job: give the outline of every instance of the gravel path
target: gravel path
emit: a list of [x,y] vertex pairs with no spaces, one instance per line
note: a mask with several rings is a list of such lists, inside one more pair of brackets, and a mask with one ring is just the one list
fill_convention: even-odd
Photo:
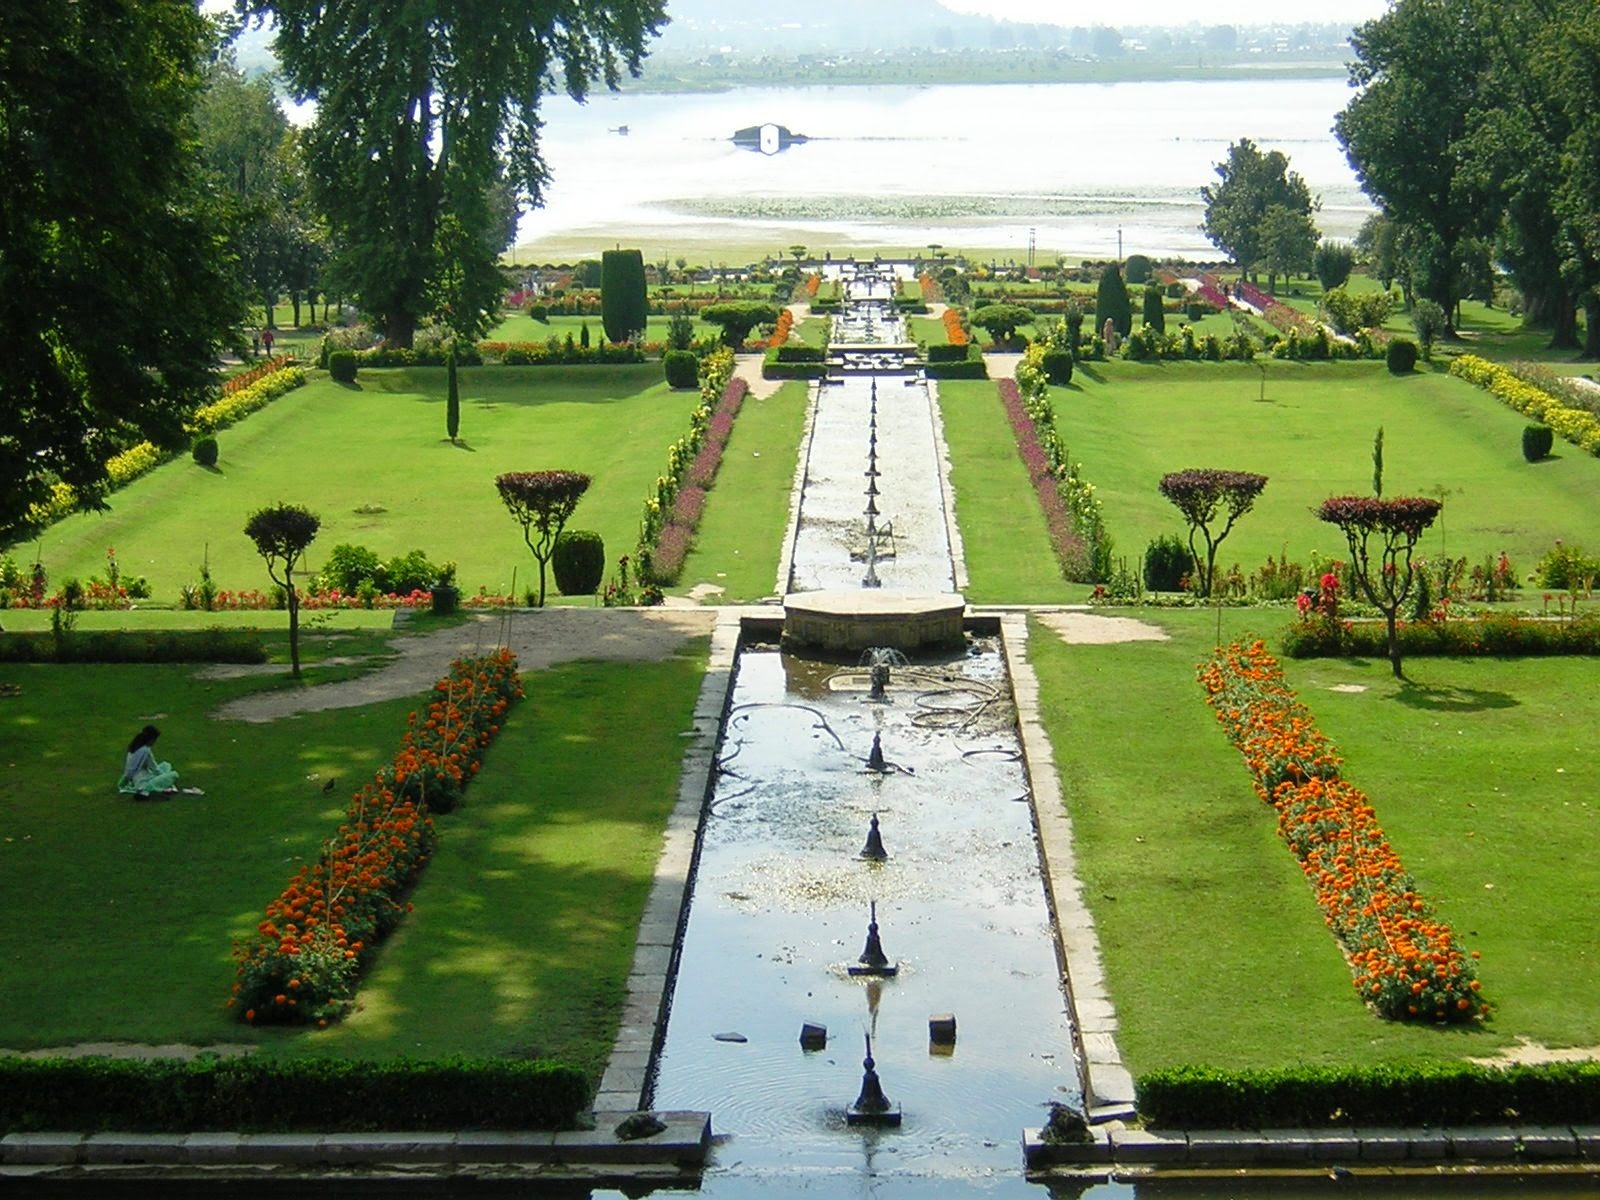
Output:
[[422,694],[447,673],[450,662],[463,655],[491,651],[505,637],[524,672],[576,660],[653,661],[671,657],[690,638],[709,635],[715,623],[715,612],[694,608],[617,609],[556,607],[501,615],[479,615],[466,624],[398,641],[398,660],[360,678],[296,690],[288,689],[242,697],[219,708],[213,715],[218,718],[263,723],[306,712],[358,707],[386,700]]

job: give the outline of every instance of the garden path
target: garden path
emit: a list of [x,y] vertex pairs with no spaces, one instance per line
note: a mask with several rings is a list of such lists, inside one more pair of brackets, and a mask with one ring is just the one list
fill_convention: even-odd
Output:
[[736,357],[734,376],[745,380],[749,387],[749,395],[756,399],[768,399],[783,386],[783,380],[764,378],[762,371],[765,356],[761,354],[741,354]]
[[397,641],[398,657],[391,663],[355,679],[241,697],[220,707],[213,717],[263,723],[306,712],[358,707],[386,700],[421,695],[446,674],[451,661],[464,655],[488,652],[504,642],[514,651],[524,672],[574,660],[655,661],[674,656],[688,639],[710,635],[717,615],[711,610],[690,608],[622,609],[556,607],[503,614],[481,614],[461,625]]

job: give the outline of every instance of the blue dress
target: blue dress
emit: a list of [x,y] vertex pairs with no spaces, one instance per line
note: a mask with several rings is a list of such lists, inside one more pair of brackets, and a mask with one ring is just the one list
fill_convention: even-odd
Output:
[[150,748],[147,744],[126,755],[124,772],[117,785],[117,790],[124,794],[143,794],[176,790],[178,775],[169,762],[157,762]]

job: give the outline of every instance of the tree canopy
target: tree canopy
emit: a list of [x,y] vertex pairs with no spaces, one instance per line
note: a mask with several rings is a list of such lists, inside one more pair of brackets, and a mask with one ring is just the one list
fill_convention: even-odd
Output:
[[1389,655],[1394,676],[1402,677],[1401,654],[1397,630],[1398,612],[1410,594],[1415,580],[1413,556],[1417,542],[1438,516],[1443,502],[1432,497],[1391,497],[1335,496],[1323,501],[1316,511],[1319,519],[1337,527],[1345,534],[1356,581],[1369,601],[1384,614],[1387,625]]
[[[1202,229],[1208,239],[1237,264],[1242,275],[1251,276],[1267,257],[1269,250],[1267,219],[1270,209],[1281,208],[1286,215],[1273,217],[1280,228],[1273,248],[1280,251],[1291,243],[1284,232],[1297,217],[1309,224],[1315,206],[1307,186],[1298,173],[1290,171],[1287,155],[1275,150],[1263,154],[1251,139],[1243,138],[1230,146],[1226,160],[1214,166],[1220,182],[1200,188],[1205,214]],[[1311,247],[1317,242],[1313,231]]]
[[[1238,520],[1250,510],[1268,481],[1266,476],[1234,470],[1192,468],[1163,475],[1158,485],[1160,492],[1179,509],[1187,524],[1190,555],[1195,567],[1196,591],[1203,596],[1210,596],[1214,581],[1216,550]],[[1206,553],[1202,560],[1197,543],[1197,537],[1204,541]],[[1222,529],[1216,531],[1211,527],[1223,517]]]
[[216,353],[243,318],[242,297],[231,282],[223,208],[199,171],[192,111],[203,77],[203,57],[213,42],[212,27],[188,4],[131,5],[34,0],[0,6],[0,346],[0,479],[0,544],[28,530],[30,506],[44,499],[58,480],[73,489],[80,503],[93,507],[104,490],[108,457],[144,439],[170,449],[186,444],[183,421],[213,388]]
[[1033,322],[1035,314],[1029,309],[1020,305],[997,303],[980,306],[970,314],[969,321],[971,325],[987,330],[994,341],[1000,343],[1011,341],[1020,326]]
[[[317,100],[317,116],[304,138],[312,192],[333,233],[339,277],[376,319],[393,345],[410,346],[441,262],[439,235],[442,214],[451,211],[488,247],[494,240],[493,206],[484,201],[503,179],[516,201],[537,204],[548,176],[540,150],[539,103],[552,76],[559,76],[569,95],[580,100],[597,81],[615,87],[625,71],[637,75],[649,39],[665,21],[665,0],[592,0],[583,4],[498,4],[489,9],[434,0],[395,5],[375,0],[239,0],[241,12],[274,18],[276,50],[286,79],[296,96]],[[506,239],[491,249],[476,248],[468,270],[494,263]]]
[[522,528],[525,542],[538,563],[540,579],[537,604],[542,607],[545,601],[547,567],[566,522],[571,516],[592,481],[588,474],[566,470],[547,470],[531,472],[508,472],[495,477],[496,488],[507,509]]
[[736,350],[741,347],[751,331],[759,325],[774,324],[779,318],[779,311],[775,305],[753,301],[729,301],[708,306],[700,312],[700,319],[708,323],[721,326],[723,343]]

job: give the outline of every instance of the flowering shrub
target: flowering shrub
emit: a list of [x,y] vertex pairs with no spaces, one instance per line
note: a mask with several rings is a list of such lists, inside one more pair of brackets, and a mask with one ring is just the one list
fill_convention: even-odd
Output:
[[1237,283],[1237,293],[1242,300],[1260,310],[1265,320],[1286,334],[1293,331],[1303,337],[1312,336],[1321,329],[1320,325],[1296,309],[1247,281],[1242,279]]
[[782,347],[788,340],[794,324],[794,318],[793,313],[788,307],[781,309],[773,333],[762,349]]
[[294,365],[289,358],[273,360],[284,364],[246,386],[230,392],[225,388],[222,398],[196,410],[189,424],[191,432],[211,433],[231,425],[287,393],[304,385],[307,378],[304,369]]
[[1080,577],[1092,559],[1088,549],[1075,530],[1075,523],[1057,484],[1057,478],[1050,455],[1041,443],[1035,423],[1025,407],[1021,392],[1015,380],[1000,380],[997,385],[1023,464],[1034,487],[1046,522],[1052,546],[1065,577],[1070,579]]
[[1192,294],[1223,312],[1230,311],[1232,303],[1220,281],[1211,273],[1205,273],[1199,276],[1199,287]]
[[690,431],[669,447],[666,473],[657,479],[656,493],[645,501],[636,560],[639,582],[647,587],[674,583],[681,571],[704,507],[706,490],[712,486],[729,436],[749,386],[745,380],[732,378],[735,361],[731,350],[721,349],[707,356],[701,365],[701,403],[691,416]]
[[948,343],[953,346],[967,346],[971,340],[963,323],[960,311],[954,308],[946,308],[942,318]]
[[264,378],[286,368],[295,365],[295,358],[287,353],[266,360],[250,370],[230,377],[221,387],[221,395],[226,397],[244,389]]
[[[1101,507],[1093,486],[1083,479],[1081,465],[1072,462],[1057,430],[1044,361],[1047,348],[1040,343],[1029,347],[1017,364],[1015,381],[1022,412],[1031,427],[1033,440],[1042,450],[1054,488],[1070,520],[1071,538],[1062,540],[1051,534],[1065,577],[1076,582],[1101,582],[1110,574],[1111,542],[1105,528]],[[1019,450],[1034,477],[1030,455],[1019,436]],[[1054,509],[1046,506],[1047,523]],[[1010,407],[1002,387],[1002,401]],[[1010,417],[1015,434],[1017,421]],[[1042,491],[1039,481],[1035,479],[1036,490]]]
[[393,761],[355,794],[337,834],[325,843],[319,860],[302,867],[278,898],[269,903],[255,937],[236,944],[237,978],[229,1004],[250,1024],[326,1022],[349,1010],[360,969],[380,939],[395,927],[409,906],[399,900],[429,858],[436,836],[430,811],[449,811],[481,763],[483,752],[498,732],[504,714],[522,695],[515,657],[505,649],[483,657],[458,660],[436,686],[425,714],[411,713],[407,731]]
[[1449,373],[1487,390],[1513,409],[1542,421],[1564,439],[1591,454],[1600,455],[1600,420],[1595,413],[1578,406],[1575,401],[1519,377],[1517,372],[1473,355],[1460,355],[1450,364]]
[[1385,1018],[1468,1021],[1486,1014],[1473,961],[1458,948],[1451,928],[1434,914],[1384,836],[1368,797],[1340,777],[1341,759],[1285,681],[1280,667],[1260,642],[1218,649],[1198,670],[1208,703],[1247,762],[1257,794],[1278,811],[1278,832],[1295,855],[1351,965],[1354,989]]
[[807,277],[804,287],[805,293],[808,298],[814,298],[817,294],[821,284],[822,280],[820,273],[814,272]]
[[925,271],[919,275],[918,279],[922,300],[926,303],[936,301],[939,297],[939,285],[932,275]]

